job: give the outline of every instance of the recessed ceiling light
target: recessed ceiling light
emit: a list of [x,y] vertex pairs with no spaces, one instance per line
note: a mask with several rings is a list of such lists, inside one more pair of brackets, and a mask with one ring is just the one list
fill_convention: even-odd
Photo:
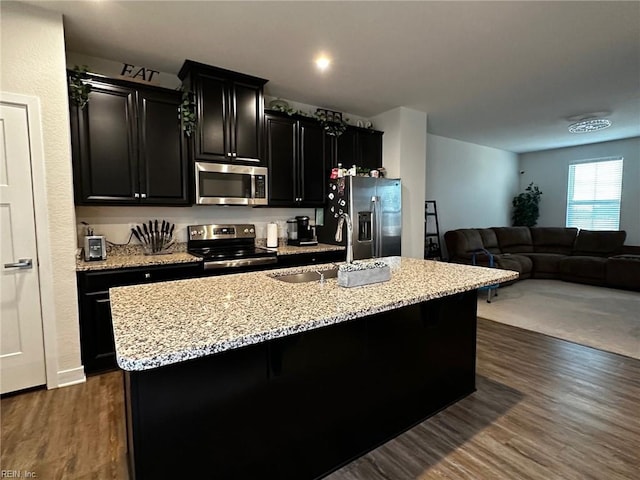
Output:
[[568,129],[570,133],[588,133],[598,131],[609,127],[613,124],[610,120],[604,119],[593,118],[586,120],[580,121],[569,125]]
[[320,71],[326,71],[330,65],[331,61],[326,55],[320,55],[320,56],[316,58],[315,63],[317,67]]

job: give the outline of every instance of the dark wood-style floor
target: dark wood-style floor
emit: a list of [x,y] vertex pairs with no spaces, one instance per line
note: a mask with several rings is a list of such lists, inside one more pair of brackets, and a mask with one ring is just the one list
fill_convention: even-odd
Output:
[[[327,480],[484,479],[596,479],[607,480],[640,478],[640,361],[600,351],[489,321],[480,319],[478,333],[478,369],[477,392],[329,476]],[[127,479],[121,373],[114,372],[89,378],[86,384],[49,391],[37,391],[1,399],[1,450],[2,470],[34,471],[41,479]],[[176,478],[169,471],[166,478]]]

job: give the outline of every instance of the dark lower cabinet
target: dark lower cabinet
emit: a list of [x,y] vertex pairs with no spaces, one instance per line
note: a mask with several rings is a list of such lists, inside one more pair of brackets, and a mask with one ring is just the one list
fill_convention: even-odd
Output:
[[114,340],[111,317],[110,302],[108,291],[91,292],[81,295],[80,309],[81,319],[81,349],[83,365],[87,374],[115,368],[116,366]]
[[202,273],[201,264],[186,264],[116,270],[78,272],[77,277],[79,300],[79,311],[81,350],[82,361],[86,374],[117,368],[108,288],[112,287],[196,277]]
[[128,449],[132,478],[139,480],[162,478],[169,472],[179,471],[183,478],[282,479],[308,480],[321,478],[475,391],[476,323],[476,291],[470,291],[260,343],[197,359],[144,371],[125,372]]
[[180,116],[181,94],[176,91],[91,75],[86,82],[92,86],[88,103],[81,109],[70,101],[71,131],[75,202],[81,205],[99,204],[104,205],[137,205],[141,204],[182,205],[190,204],[187,157]]

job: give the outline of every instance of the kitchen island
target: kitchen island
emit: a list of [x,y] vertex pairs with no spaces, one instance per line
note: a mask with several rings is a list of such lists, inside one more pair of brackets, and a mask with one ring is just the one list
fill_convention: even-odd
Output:
[[391,438],[475,390],[476,288],[517,278],[517,272],[396,257],[384,259],[391,266],[392,278],[387,282],[349,289],[338,287],[336,279],[295,284],[280,281],[275,276],[323,268],[314,266],[115,288],[110,290],[117,362],[125,372],[128,445],[132,473],[136,479],[165,478],[172,471],[184,478],[319,478]]

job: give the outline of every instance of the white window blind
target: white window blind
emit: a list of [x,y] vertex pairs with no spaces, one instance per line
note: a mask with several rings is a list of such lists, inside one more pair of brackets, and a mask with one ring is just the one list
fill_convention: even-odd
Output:
[[566,226],[592,230],[619,230],[620,205],[622,185],[623,157],[615,157],[571,164],[569,168]]

